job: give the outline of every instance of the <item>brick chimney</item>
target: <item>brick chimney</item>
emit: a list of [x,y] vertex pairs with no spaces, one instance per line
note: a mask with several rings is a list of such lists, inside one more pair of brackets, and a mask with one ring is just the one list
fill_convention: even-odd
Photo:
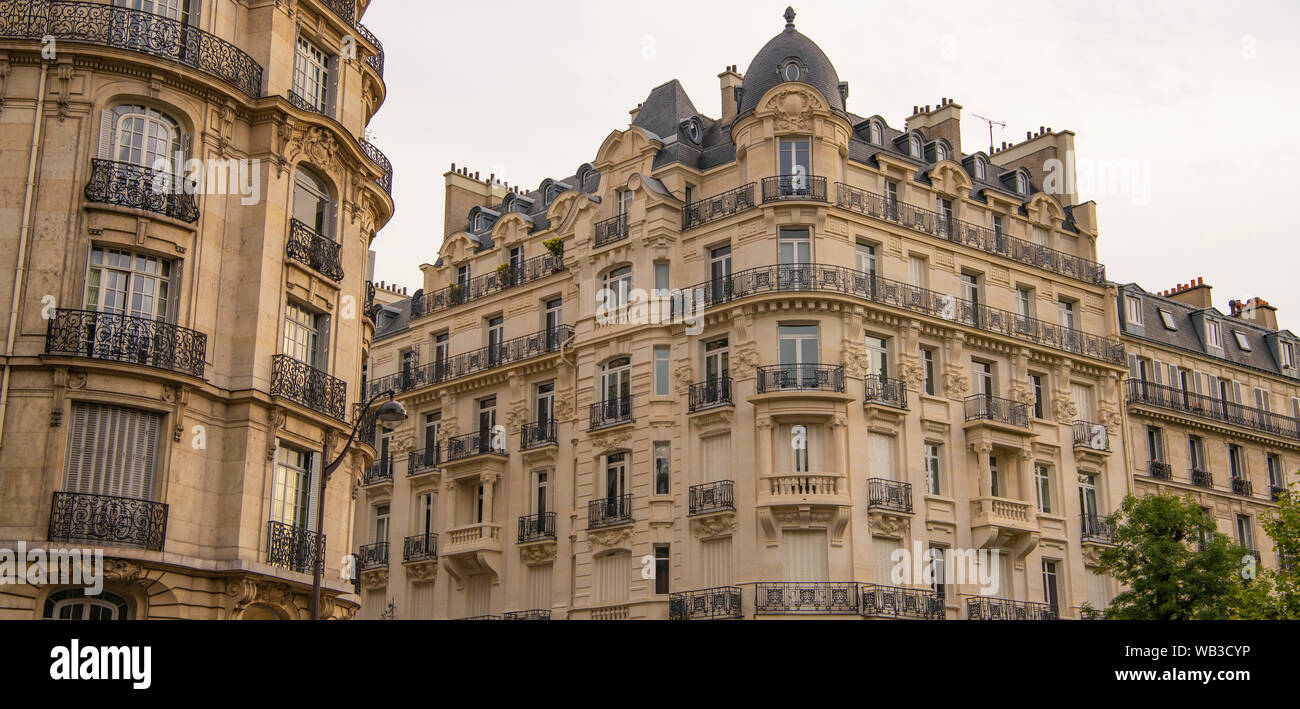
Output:
[[1197,278],[1186,284],[1180,284],[1174,288],[1159,294],[1163,296],[1192,307],[1200,309],[1212,307],[1211,286],[1206,285],[1203,278]]
[[463,230],[467,224],[469,211],[476,206],[489,207],[503,199],[507,189],[491,176],[486,180],[481,180],[478,173],[471,173],[468,168],[458,168],[452,163],[451,170],[445,173],[446,194],[444,224],[444,237]]
[[1278,331],[1277,309],[1261,298],[1256,297],[1243,302],[1233,300],[1229,304],[1231,316],[1261,327],[1274,331]]
[[736,117],[738,110],[737,89],[743,85],[743,76],[738,73],[736,65],[729,65],[724,72],[718,75],[720,81],[721,99],[721,124],[725,126],[731,124]]
[[962,154],[960,128],[960,113],[962,106],[947,98],[942,98],[939,105],[933,108],[926,106],[925,110],[917,109],[905,122],[905,128],[909,131],[920,128],[925,136],[931,140],[941,138],[946,139],[953,149],[954,158]]
[[[1038,132],[1027,132],[1026,140],[1019,144],[1004,144],[990,157],[994,164],[1008,169],[1023,168],[1029,171],[1033,184],[1048,194],[1054,194],[1064,206],[1071,206],[1079,203],[1076,169],[1074,162],[1074,133],[1070,131],[1055,132],[1049,127],[1040,127]],[[1059,160],[1059,172],[1053,174],[1049,184],[1048,160]]]

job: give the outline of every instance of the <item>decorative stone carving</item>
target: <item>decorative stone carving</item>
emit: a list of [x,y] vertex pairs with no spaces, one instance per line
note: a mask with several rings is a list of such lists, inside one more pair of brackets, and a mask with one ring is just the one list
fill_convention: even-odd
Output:
[[530,412],[526,406],[520,406],[509,410],[506,414],[506,423],[510,430],[515,430],[520,428],[530,422]]
[[907,515],[889,513],[884,511],[871,511],[868,515],[869,528],[873,536],[888,537],[900,539],[906,537],[910,530],[910,519]]
[[146,575],[146,570],[141,563],[135,561],[118,559],[105,559],[104,564],[103,579],[105,583],[115,585],[146,585],[150,582]]
[[678,396],[684,397],[688,395],[691,387],[695,382],[693,370],[688,364],[677,368],[674,374],[675,391]]
[[732,358],[730,364],[732,375],[734,380],[748,379],[754,377],[758,364],[759,359],[757,351],[751,346],[748,346],[736,352]]
[[1056,420],[1061,421],[1070,422],[1074,421],[1078,413],[1077,405],[1074,402],[1071,397],[1063,393],[1059,393],[1054,397],[1053,406]]
[[557,546],[552,540],[544,543],[524,545],[519,547],[521,561],[526,565],[531,566],[552,562],[556,560],[557,556]]
[[702,539],[707,539],[734,534],[738,528],[735,512],[724,513],[690,519],[691,530],[694,535]]
[[625,428],[622,430],[596,434],[591,436],[591,442],[594,448],[601,451],[612,450],[622,448],[631,440],[632,434],[630,429]]
[[1030,405],[1034,404],[1034,396],[1027,386],[1019,382],[1012,384],[1011,393],[1011,399],[1021,404]]
[[374,569],[368,570],[362,573],[362,582],[365,587],[370,590],[385,588],[388,584],[389,571],[387,567],[382,567]]
[[588,531],[588,540],[593,548],[593,552],[604,551],[615,549],[630,549],[630,541],[633,535],[633,526],[629,524],[617,528]]
[[812,118],[815,110],[822,108],[821,102],[812,91],[802,88],[791,88],[779,92],[771,97],[765,106],[766,110],[775,112],[776,126],[778,130],[806,130],[811,128]]
[[571,421],[574,417],[576,408],[570,393],[556,398],[555,413],[557,421]]
[[843,352],[843,364],[845,376],[853,378],[862,378],[870,369],[870,361],[868,356],[864,350],[860,347],[855,345],[848,345]]
[[950,398],[959,399],[965,398],[969,390],[970,382],[966,372],[959,367],[949,365],[945,368],[944,375],[944,380],[945,388]]
[[302,156],[321,169],[329,170],[334,168],[338,153],[338,147],[332,135],[324,129],[319,127],[310,127],[296,135],[290,146],[291,162]]
[[418,584],[424,584],[434,582],[437,576],[438,564],[435,559],[405,564],[407,578],[413,583]]
[[900,360],[898,367],[898,375],[900,380],[903,381],[907,388],[916,391],[922,391],[925,381],[925,372],[923,367],[919,361],[914,358],[906,357]]

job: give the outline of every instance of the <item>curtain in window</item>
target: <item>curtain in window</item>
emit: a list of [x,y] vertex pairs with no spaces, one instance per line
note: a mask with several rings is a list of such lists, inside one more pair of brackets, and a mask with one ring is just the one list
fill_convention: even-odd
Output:
[[794,582],[829,582],[827,536],[825,530],[785,530],[782,535],[783,569],[784,580]]
[[73,403],[65,490],[69,492],[145,500],[155,500],[155,475],[159,450],[159,436],[163,416],[159,414],[120,407],[89,403]]

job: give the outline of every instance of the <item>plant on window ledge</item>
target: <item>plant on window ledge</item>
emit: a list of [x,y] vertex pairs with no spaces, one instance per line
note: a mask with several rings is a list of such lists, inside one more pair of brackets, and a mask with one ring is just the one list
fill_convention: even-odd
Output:
[[506,288],[515,285],[516,277],[516,272],[514,267],[508,263],[503,263],[497,267],[498,280],[501,288]]
[[448,302],[453,305],[460,304],[461,300],[461,293],[462,289],[460,285],[452,285],[448,290]]
[[564,250],[564,243],[562,239],[557,237],[543,242],[543,246],[554,256],[563,256]]

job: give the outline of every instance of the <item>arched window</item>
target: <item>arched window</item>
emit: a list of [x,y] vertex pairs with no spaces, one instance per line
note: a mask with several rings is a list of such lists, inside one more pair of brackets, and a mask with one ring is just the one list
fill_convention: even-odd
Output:
[[1015,183],[1017,192],[1022,195],[1027,195],[1029,190],[1028,180],[1022,171],[1016,174]]
[[303,166],[299,166],[295,173],[295,186],[293,210],[293,218],[303,223],[320,235],[332,238],[332,208],[328,186],[315,172]]
[[632,283],[632,266],[624,266],[609,271],[604,278],[604,287],[607,293],[606,307],[617,307],[625,305],[629,302]]
[[87,596],[84,589],[70,589],[51,593],[46,599],[43,616],[45,619],[66,620],[127,620],[129,615],[127,601],[121,597],[108,592],[103,592],[97,596]]
[[878,122],[873,121],[869,125],[869,140],[872,144],[879,145],[883,143],[883,132],[881,126]]
[[157,110],[141,105],[125,104],[114,107],[105,117],[105,127],[108,131],[107,136],[101,136],[101,158],[127,163],[173,175],[181,175],[184,160],[182,132],[176,120]]
[[981,180],[986,179],[987,169],[983,159],[977,157],[974,162],[974,171],[976,179],[980,179]]
[[921,157],[922,144],[921,140],[918,136],[914,135],[909,138],[909,155],[914,158],[917,158]]
[[806,70],[802,64],[797,58],[792,57],[787,59],[782,63],[780,71],[782,81],[791,82],[804,80],[806,74]]
[[113,5],[146,12],[162,16],[174,20],[181,20],[185,9],[183,0],[114,0]]
[[936,157],[936,161],[941,161],[949,159],[949,152],[947,146],[941,142],[937,142],[935,150]]

